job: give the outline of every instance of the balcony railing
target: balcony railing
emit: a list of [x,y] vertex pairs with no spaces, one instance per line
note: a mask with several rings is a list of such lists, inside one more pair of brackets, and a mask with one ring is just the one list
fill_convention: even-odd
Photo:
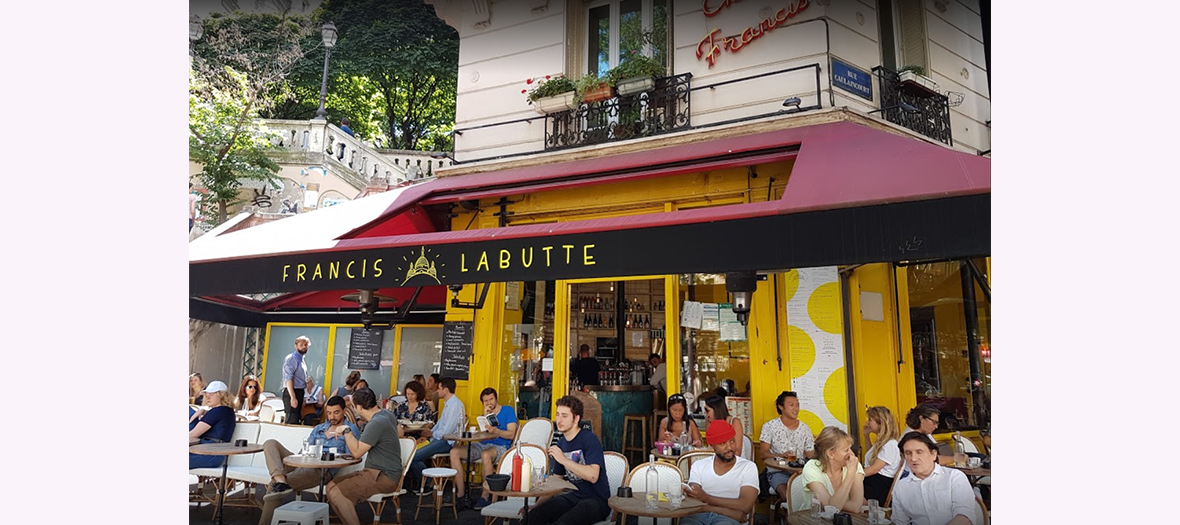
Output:
[[655,135],[690,128],[690,86],[691,72],[675,76],[658,78],[652,91],[626,96],[619,96],[600,102],[582,104],[576,109],[546,115],[545,150],[555,150]]
[[946,95],[902,83],[898,73],[879,66],[872,69],[879,81],[881,95],[880,100],[880,112],[886,120],[948,145],[953,145],[949,113],[949,103]]

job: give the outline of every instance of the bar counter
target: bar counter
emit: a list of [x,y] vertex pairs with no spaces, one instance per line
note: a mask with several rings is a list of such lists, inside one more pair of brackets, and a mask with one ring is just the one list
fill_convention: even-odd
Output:
[[[601,432],[604,450],[620,452],[622,448],[624,427],[624,415],[634,413],[648,415],[653,413],[653,400],[652,395],[653,387],[649,385],[588,385],[584,387],[600,402],[602,410],[602,428]],[[643,437],[644,444],[650,444],[651,435]],[[649,427],[649,433],[653,430]]]

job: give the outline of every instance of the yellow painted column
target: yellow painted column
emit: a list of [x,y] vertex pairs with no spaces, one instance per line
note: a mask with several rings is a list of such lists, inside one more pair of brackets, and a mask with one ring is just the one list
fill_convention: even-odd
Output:
[[677,275],[667,275],[664,280],[665,302],[665,362],[667,395],[671,395],[682,391],[680,381],[682,373],[682,363],[680,345],[680,329],[679,320],[680,314],[679,287],[679,279]]
[[550,414],[556,414],[556,400],[568,393],[569,383],[569,352],[570,310],[570,288],[568,282],[559,279],[555,284],[555,315],[553,355],[553,371],[551,377],[551,401]]

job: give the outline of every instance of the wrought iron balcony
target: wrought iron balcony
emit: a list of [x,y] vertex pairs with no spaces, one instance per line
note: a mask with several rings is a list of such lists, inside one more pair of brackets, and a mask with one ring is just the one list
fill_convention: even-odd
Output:
[[554,150],[650,136],[690,128],[690,86],[691,72],[675,76],[657,78],[653,89],[648,92],[616,97],[600,102],[581,104],[577,109],[549,114],[545,119],[545,150]]
[[898,73],[879,66],[872,69],[879,81],[880,89],[880,111],[886,120],[948,145],[953,145],[949,114],[949,103],[947,95],[936,92],[922,86],[902,82]]

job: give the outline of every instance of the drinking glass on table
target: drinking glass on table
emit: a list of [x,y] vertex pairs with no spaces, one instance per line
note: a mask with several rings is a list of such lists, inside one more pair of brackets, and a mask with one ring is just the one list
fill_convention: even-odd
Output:
[[793,462],[797,460],[797,449],[794,447],[789,447],[787,451],[787,459],[789,462]]
[[875,499],[867,499],[868,513],[868,520],[871,525],[876,525],[880,522],[877,519],[877,514],[879,510],[879,502]]

